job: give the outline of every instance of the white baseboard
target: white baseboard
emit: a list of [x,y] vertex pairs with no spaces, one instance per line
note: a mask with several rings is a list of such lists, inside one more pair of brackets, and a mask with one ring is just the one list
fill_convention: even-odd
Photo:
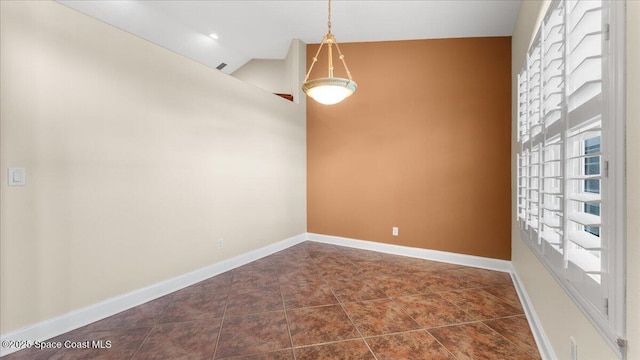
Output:
[[335,236],[326,235],[311,233],[307,233],[307,239],[312,241],[343,246],[398,255],[442,262],[506,272],[512,272],[511,262],[506,260],[495,259],[469,255],[433,250],[409,247],[405,246],[381,243]]
[[[305,241],[307,237],[306,233],[298,235],[256,250],[211,265],[152,285],[135,291],[114,297],[26,327],[15,331],[0,335],[0,340],[4,343],[8,341],[43,341],[81,327],[136,306],[155,299],[214,276],[220,274]],[[21,349],[0,347],[0,356],[7,355]]]
[[512,269],[511,274],[515,289],[518,294],[533,335],[539,350],[541,358],[544,360],[556,360],[557,358],[542,326],[540,319],[539,319],[531,301],[519,277],[515,271],[515,269]]

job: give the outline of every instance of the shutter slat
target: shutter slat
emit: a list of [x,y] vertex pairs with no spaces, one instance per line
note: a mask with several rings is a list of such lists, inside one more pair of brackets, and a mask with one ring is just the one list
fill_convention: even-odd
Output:
[[601,250],[601,242],[600,238],[590,233],[583,231],[574,231],[568,233],[569,240],[574,243],[587,250],[593,251],[597,251]]
[[581,269],[586,273],[591,274],[598,274],[602,273],[600,263],[600,259],[593,255],[592,255],[585,251],[579,251],[570,252],[569,255],[568,260],[577,266]]
[[568,219],[583,226],[600,226],[601,222],[600,216],[582,212],[570,213]]
[[596,203],[601,201],[601,194],[597,193],[578,193],[568,196],[569,200],[580,201],[578,202],[589,203]]

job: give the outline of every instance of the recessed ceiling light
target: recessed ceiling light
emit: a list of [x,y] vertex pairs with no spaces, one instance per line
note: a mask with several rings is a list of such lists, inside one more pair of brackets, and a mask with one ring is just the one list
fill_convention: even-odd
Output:
[[214,33],[212,33],[208,36],[211,37],[211,38],[216,40],[219,39],[218,35]]

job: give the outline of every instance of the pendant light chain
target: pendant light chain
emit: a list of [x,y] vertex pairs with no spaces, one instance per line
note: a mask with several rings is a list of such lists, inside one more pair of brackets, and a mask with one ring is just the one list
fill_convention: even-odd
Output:
[[328,3],[328,33],[331,34],[331,0],[329,0]]
[[326,36],[326,40],[328,47],[328,76],[329,78],[333,78],[333,72],[334,68],[333,63],[333,58],[332,47],[333,43],[335,40],[332,34],[331,33],[331,0],[328,0],[328,32]]

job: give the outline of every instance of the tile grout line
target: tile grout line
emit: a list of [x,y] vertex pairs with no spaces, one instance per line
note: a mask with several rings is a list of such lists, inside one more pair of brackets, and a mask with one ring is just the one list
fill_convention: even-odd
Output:
[[345,342],[350,342],[352,341],[363,340],[357,337],[355,337],[353,338],[338,340],[327,341],[323,342],[304,345],[298,346],[294,348],[296,349],[300,349],[311,348],[319,346],[329,345],[333,344],[337,344]]
[[[374,359],[378,360],[378,358],[375,352],[371,349],[370,345],[366,340],[359,328],[356,326],[355,322],[351,317],[344,307],[343,303],[339,302],[341,307],[349,319],[360,335],[362,340],[363,341],[370,352],[374,357]],[[351,264],[357,268],[358,267],[355,263],[354,261],[347,257],[347,258]],[[379,290],[388,298],[386,299],[390,299],[388,295],[381,289]],[[373,299],[376,300],[380,300],[378,299]],[[353,301],[356,302],[358,301]]]
[[287,333],[288,333],[291,346],[291,351],[293,355],[293,359],[296,360],[296,355],[294,347],[293,339],[291,333],[288,317],[288,313],[285,300],[284,295],[282,291],[282,287],[279,280],[279,276],[278,278],[278,286],[280,290],[280,293],[285,317],[285,321],[287,326]]
[[357,327],[344,307],[342,303],[339,304],[339,305],[345,313],[352,324],[360,336],[360,340],[362,340],[372,355],[373,355],[374,359],[378,360],[378,358],[374,351],[373,351],[358,327]]
[[[378,360],[378,358],[374,351],[373,351],[363,335],[359,328],[358,328],[353,320],[349,314],[344,307],[342,302],[339,302],[339,305],[343,311],[347,316],[347,317],[360,336],[360,338],[364,343],[369,351],[373,355],[374,359]],[[333,288],[331,291],[333,292]]]
[[421,328],[419,329],[424,329],[424,327],[410,314],[406,310],[402,305],[396,302],[394,298],[390,298],[393,303],[395,304],[408,316]]
[[425,329],[424,331],[425,331],[439,344],[443,347],[448,354],[450,354],[453,358],[457,360],[458,358],[445,346],[440,341],[440,340],[435,337],[429,330]]
[[[418,321],[412,317],[407,310],[400,304],[396,303],[412,320],[416,322],[416,324],[420,325],[422,329],[434,329],[440,327],[450,326],[457,325],[466,324],[478,321],[482,321],[483,320],[464,321],[459,323],[428,327],[422,327]],[[440,298],[450,304],[451,306],[456,308],[466,314],[470,317],[475,319],[476,317],[470,314],[459,306],[446,299],[437,293],[427,293],[432,294],[440,296]],[[395,304],[395,298],[392,298],[392,299]],[[407,296],[416,296],[414,295],[404,295]],[[397,298],[404,297],[405,296],[400,296]],[[419,293],[415,295],[420,295]]]
[[481,323],[484,321],[482,320],[473,320],[471,321],[464,322],[449,324],[425,328],[424,329],[428,331],[436,329],[440,329],[444,328],[451,327],[466,325],[472,324]]
[[474,319],[478,319],[476,318],[478,317],[474,316],[460,306],[450,301],[442,296],[438,294],[436,294],[446,302],[466,314],[470,317]]
[[[433,293],[438,295],[445,301],[456,307],[461,311],[474,318],[478,317],[474,316],[460,306],[456,304],[439,294],[440,293],[449,292],[447,291]],[[509,301],[504,298],[485,291],[488,297],[497,299],[501,303],[510,307],[516,310],[518,310],[509,303]],[[520,313],[505,316],[501,316],[493,318],[485,319],[479,319],[479,321],[490,320],[514,316],[524,315],[524,312]],[[468,289],[462,289],[450,291],[450,292],[457,291],[475,290],[480,289],[485,289],[483,288],[470,288]],[[484,288],[493,287],[494,286],[488,286]]]
[[215,359],[219,349],[219,344],[222,333],[225,318],[228,304],[229,302],[229,297],[233,283],[233,278],[236,277],[234,273],[229,283],[228,287],[225,301],[225,305],[221,320],[217,338],[216,340],[214,352],[212,357],[211,360]]
[[[414,322],[420,326],[421,326],[421,328],[414,331],[423,331],[430,335],[448,354],[450,354],[454,359],[458,358],[445,346],[432,334],[428,331],[428,328],[422,327],[422,325],[407,312],[401,304],[395,302],[395,299],[392,298],[392,301],[400,307]],[[457,307],[456,305],[449,302],[452,305]],[[406,332],[402,332],[402,333],[411,332],[409,331],[404,331]],[[448,301],[440,296],[443,300]],[[461,308],[460,310],[464,312]]]
[[[336,294],[333,287],[331,285],[327,280],[325,275],[321,275],[322,280],[329,289],[337,302],[336,304],[331,304],[332,306],[339,305],[342,310],[349,320],[349,321],[353,327],[357,332],[359,334],[360,338],[365,344],[372,355],[373,355],[374,359],[378,360],[375,354],[364,339],[362,334],[349,315],[345,309],[340,299]],[[353,339],[340,340],[318,344],[309,345],[304,347],[310,347],[343,342],[348,341],[358,340],[358,338],[351,338]],[[313,265],[320,274],[319,268],[315,263]],[[295,350],[294,353],[295,356]]]
[[[483,321],[480,321],[483,325],[487,327],[497,334],[508,342],[517,347],[517,348],[521,350],[527,355],[532,358],[534,358],[530,355],[528,350],[515,343],[507,338],[501,333],[494,329]],[[501,319],[503,318],[498,318],[494,319],[489,319],[492,320],[496,320]],[[509,316],[512,317],[517,316],[519,315],[515,315],[513,316]],[[508,317],[503,317],[506,318],[510,318]]]
[[146,341],[156,325],[158,325],[159,322],[162,317],[166,311],[173,302],[175,299],[177,291],[172,293],[165,296],[171,295],[171,299],[170,300],[164,308],[153,324],[149,329],[149,330],[142,341],[140,343],[131,357],[132,360],[136,357],[142,346]]

